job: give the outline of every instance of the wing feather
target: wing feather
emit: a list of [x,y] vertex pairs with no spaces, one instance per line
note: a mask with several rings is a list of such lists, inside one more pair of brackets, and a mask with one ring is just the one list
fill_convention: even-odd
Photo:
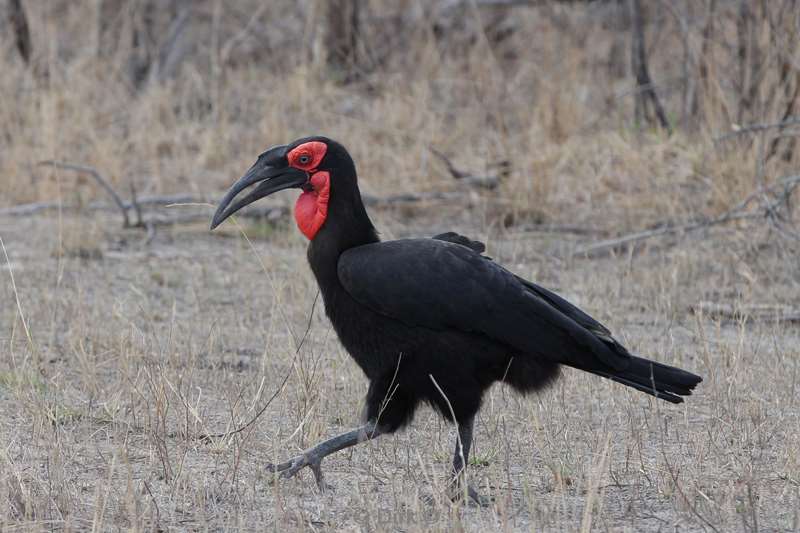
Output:
[[630,362],[626,352],[621,353],[595,334],[609,332],[587,315],[556,295],[518,277],[476,252],[477,247],[469,247],[455,241],[434,239],[406,239],[365,245],[348,250],[339,258],[338,275],[343,287],[357,301],[376,312],[410,325],[438,330],[449,329],[480,333],[508,345],[517,351],[588,369],[625,369]]

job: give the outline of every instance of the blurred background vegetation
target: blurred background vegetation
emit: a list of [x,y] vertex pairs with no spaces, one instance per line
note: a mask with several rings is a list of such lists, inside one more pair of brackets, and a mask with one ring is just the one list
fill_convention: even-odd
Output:
[[[100,186],[84,174],[36,165],[44,159],[90,165],[124,196],[133,188],[141,195],[188,193],[211,199],[237,177],[265,147],[310,134],[325,134],[343,142],[354,153],[365,192],[378,195],[453,189],[459,172],[491,181],[475,193],[491,197],[504,224],[575,222],[625,230],[723,215],[747,200],[747,209],[768,210],[770,203],[748,202],[749,195],[776,191],[800,162],[800,3],[795,0],[610,0],[606,1],[484,0],[236,0],[3,0],[0,27],[0,175],[0,204],[52,201],[82,204],[105,197]],[[782,188],[781,201],[797,200],[795,191]]]

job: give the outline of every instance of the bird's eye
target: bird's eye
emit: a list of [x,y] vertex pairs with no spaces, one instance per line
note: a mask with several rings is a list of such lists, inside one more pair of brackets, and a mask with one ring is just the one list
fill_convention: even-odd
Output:
[[298,162],[301,164],[305,165],[311,162],[311,158],[310,155],[306,154],[301,154],[298,158]]

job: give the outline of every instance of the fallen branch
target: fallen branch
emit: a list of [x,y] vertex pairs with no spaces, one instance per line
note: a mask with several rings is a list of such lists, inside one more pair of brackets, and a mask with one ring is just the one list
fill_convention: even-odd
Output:
[[404,204],[411,204],[426,201],[432,201],[449,200],[461,198],[465,195],[460,192],[429,192],[425,193],[405,193],[383,197],[368,195],[362,195],[365,206],[378,207],[392,207]]
[[[115,206],[112,206],[104,202],[93,202],[83,206],[67,204],[62,204],[58,202],[35,202],[33,203],[21,204],[5,208],[0,208],[0,216],[23,216],[34,215],[42,212],[59,209],[66,210],[79,210],[84,209],[92,211],[111,211],[119,209]],[[175,204],[188,203],[202,203],[206,200],[196,196],[184,194],[176,194],[174,195],[152,196],[145,196],[138,198],[136,203],[141,207],[162,207]],[[133,202],[122,201],[126,209],[134,209]]]
[[[147,223],[156,226],[164,226],[197,223],[201,222],[205,224],[210,223],[210,213],[206,212],[197,212],[167,216],[162,214],[158,214],[147,219]],[[242,219],[253,219],[275,221],[285,217],[291,212],[288,206],[272,206],[270,207],[253,207],[236,213],[236,217]],[[173,207],[180,207],[179,203]]]
[[442,161],[453,178],[469,185],[481,188],[492,190],[496,188],[500,183],[501,177],[504,177],[508,172],[509,163],[504,161],[494,164],[500,168],[500,175],[477,175],[458,169],[446,155],[439,151],[431,147],[430,151]]
[[715,318],[719,318],[738,321],[751,319],[757,321],[794,322],[800,322],[800,308],[794,308],[786,305],[766,304],[756,304],[737,306],[721,303],[704,301],[696,304],[690,307],[690,311],[695,314],[703,314]]
[[44,211],[58,209],[60,204],[53,202],[36,202],[34,203],[22,204],[0,209],[0,216],[6,215],[9,216],[24,216],[37,214]]
[[[93,202],[87,205],[60,204],[56,202],[38,202],[18,205],[0,209],[0,216],[30,216],[49,211],[60,209],[66,211],[79,211],[83,210],[96,211],[124,210],[127,217],[127,211],[133,209],[140,213],[146,208],[159,207],[178,207],[183,205],[200,205],[213,206],[206,198],[189,194],[176,194],[160,196],[142,196],[134,202],[121,201],[113,205],[103,202]],[[462,198],[464,193],[456,192],[430,192],[428,193],[406,193],[382,197],[370,195],[363,195],[363,201],[368,207],[385,208],[428,201],[444,201]],[[167,215],[162,211],[157,213],[151,213],[146,217],[141,214],[136,224],[128,223],[128,227],[141,227],[191,223],[211,220],[208,212],[173,215]],[[265,205],[251,207],[237,213],[236,217],[243,218],[276,220],[290,214],[290,207],[286,205]]]
[[123,220],[123,227],[127,228],[131,226],[126,206],[120,197],[106,179],[102,177],[96,169],[86,166],[71,164],[47,160],[37,164],[41,166],[50,166],[56,168],[87,174],[91,176],[112,198],[122,214]]
[[568,224],[534,223],[530,224],[526,224],[514,225],[515,229],[521,232],[557,233],[566,233],[578,235],[600,235],[607,234],[606,230],[587,226]]
[[744,135],[766,131],[772,129],[782,129],[789,126],[796,125],[800,125],[800,116],[795,117],[790,117],[780,122],[763,124],[753,124],[741,127],[735,125],[734,130],[728,133],[718,136],[713,139],[715,143],[721,142]]
[[758,218],[762,218],[764,214],[746,213],[738,213],[726,212],[723,216],[681,225],[669,225],[658,228],[651,229],[601,241],[588,246],[577,249],[572,255],[591,255],[620,247],[622,245],[629,244],[659,236],[681,233],[688,233],[700,229],[722,224],[734,220]]
[[[780,234],[800,241],[800,234],[787,227],[786,217],[783,216],[783,211],[788,211],[790,206],[789,199],[791,195],[800,184],[800,175],[782,178],[769,185],[759,187],[732,208],[717,217],[700,220],[684,224],[670,224],[657,228],[640,231],[614,238],[603,240],[590,245],[579,248],[572,253],[573,256],[584,255],[588,256],[614,249],[624,245],[634,243],[654,237],[682,233],[687,233],[737,220],[754,219],[767,219]],[[758,211],[745,211],[752,202],[758,198],[762,199],[762,208]],[[765,201],[770,193],[775,198],[770,202]]]
[[439,13],[444,14],[461,8],[470,7],[482,8],[505,7],[533,7],[546,5],[546,0],[448,0],[440,3],[438,7]]
[[[415,194],[407,193],[382,197],[367,195],[361,195],[365,206],[379,208],[395,207],[399,205],[413,204],[425,201],[439,201],[463,197],[462,193],[432,192]],[[241,211],[237,212],[235,216],[239,218],[260,219],[266,219],[270,221],[275,221],[291,215],[291,207],[287,205],[263,205],[261,206],[251,206]],[[194,213],[175,216],[159,216],[148,218],[148,223],[160,226],[166,225],[192,223],[201,221],[207,222],[211,219],[208,212]],[[177,203],[168,207],[180,207],[182,203]],[[209,207],[214,207],[206,202],[192,202],[198,204],[206,203]]]

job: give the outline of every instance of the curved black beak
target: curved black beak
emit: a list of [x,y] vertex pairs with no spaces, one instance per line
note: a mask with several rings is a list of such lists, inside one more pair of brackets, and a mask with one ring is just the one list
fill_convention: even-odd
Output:
[[[308,182],[308,175],[305,171],[285,166],[271,166],[259,159],[250,170],[231,187],[221,201],[213,217],[210,228],[212,230],[234,213],[259,199],[284,189],[296,187],[300,188]],[[236,196],[245,189],[257,183],[259,184],[245,196],[230,205]]]

